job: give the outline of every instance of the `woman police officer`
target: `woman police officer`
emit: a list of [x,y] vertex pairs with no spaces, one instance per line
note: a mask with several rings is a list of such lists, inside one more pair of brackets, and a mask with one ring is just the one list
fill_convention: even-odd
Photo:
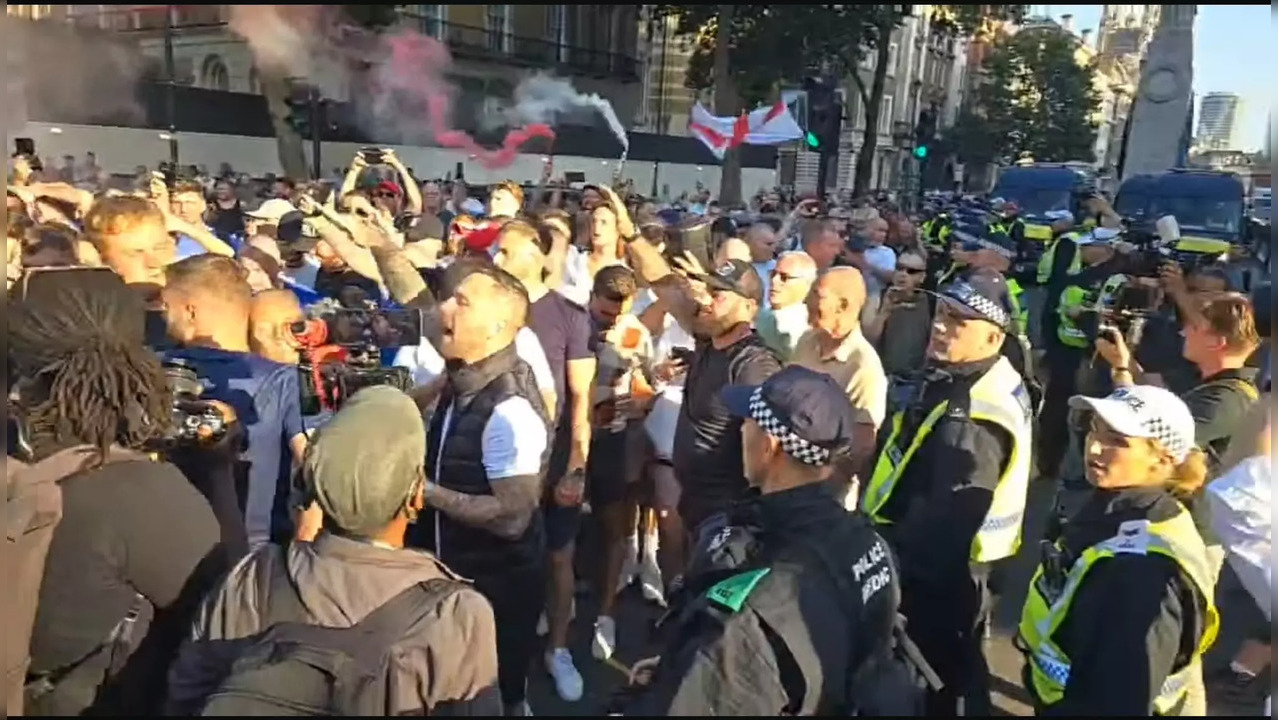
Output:
[[1084,446],[1089,494],[1055,543],[1043,542],[1043,559],[1030,584],[1017,636],[1017,646],[1026,656],[1024,679],[1039,714],[1114,715],[1140,716],[1177,714],[1186,697],[1186,680],[1201,669],[1201,656],[1214,640],[1220,622],[1213,601],[1213,576],[1204,545],[1186,509],[1177,498],[1193,494],[1205,480],[1206,468],[1202,454],[1194,445],[1194,421],[1186,405],[1172,392],[1153,386],[1126,385],[1104,398],[1072,397],[1070,407],[1093,411],[1093,420]]

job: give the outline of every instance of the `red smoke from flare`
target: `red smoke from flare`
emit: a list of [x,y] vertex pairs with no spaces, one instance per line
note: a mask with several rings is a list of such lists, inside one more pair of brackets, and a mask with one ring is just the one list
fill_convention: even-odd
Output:
[[[429,126],[436,142],[446,148],[463,150],[475,155],[479,163],[488,169],[499,169],[511,165],[518,155],[521,147],[534,138],[541,137],[553,142],[556,138],[553,130],[545,124],[532,124],[509,131],[498,149],[483,148],[469,133],[450,128],[452,98],[445,88],[436,87],[431,75],[439,73],[452,62],[445,46],[434,39],[417,33],[401,32],[384,38],[389,49],[390,80],[395,89],[411,94],[424,93]],[[403,74],[402,71],[414,69],[431,69],[435,72]]]

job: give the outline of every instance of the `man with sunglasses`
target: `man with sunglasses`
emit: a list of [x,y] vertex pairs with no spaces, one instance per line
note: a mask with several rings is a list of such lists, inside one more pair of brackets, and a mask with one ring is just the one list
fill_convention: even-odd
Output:
[[899,559],[902,578],[902,612],[907,617],[912,638],[945,686],[928,696],[928,714],[987,715],[991,712],[989,674],[982,648],[985,620],[990,603],[988,581],[993,563],[1013,556],[1019,547],[1030,472],[1032,440],[1030,400],[1020,375],[1002,355],[1003,340],[1013,327],[1013,309],[1005,278],[995,271],[980,269],[963,274],[939,291],[922,382],[911,402],[893,415],[879,445],[878,458],[862,499],[862,510],[873,519]]
[[877,351],[888,379],[888,411],[896,409],[911,397],[925,359],[927,346],[929,342],[932,311],[931,302],[922,288],[927,272],[927,260],[923,252],[906,250],[898,258],[897,267],[891,284],[883,294],[879,311],[872,320],[864,325],[864,332]]

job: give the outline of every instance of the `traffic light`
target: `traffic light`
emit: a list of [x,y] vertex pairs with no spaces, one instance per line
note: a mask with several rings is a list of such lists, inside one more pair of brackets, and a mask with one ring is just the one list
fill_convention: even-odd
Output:
[[832,84],[819,78],[806,78],[803,87],[807,94],[807,125],[804,139],[806,147],[811,151],[824,154],[837,153],[842,120],[842,107],[838,100]]
[[925,161],[928,157],[930,150],[929,146],[934,140],[936,135],[937,113],[934,107],[921,110],[915,130],[915,147],[913,153],[918,160]]
[[306,86],[295,86],[285,100],[289,110],[286,120],[287,124],[303,138],[310,137],[313,129],[313,121],[314,108],[312,102],[313,88]]

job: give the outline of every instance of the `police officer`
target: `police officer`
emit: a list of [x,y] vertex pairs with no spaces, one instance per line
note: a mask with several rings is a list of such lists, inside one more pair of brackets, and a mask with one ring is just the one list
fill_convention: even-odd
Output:
[[1042,298],[1040,305],[1039,322],[1040,333],[1037,337],[1045,344],[1054,341],[1057,325],[1057,311],[1060,297],[1069,276],[1076,274],[1082,267],[1081,258],[1075,241],[1080,233],[1075,227],[1073,214],[1067,210],[1049,211],[1046,216],[1051,222],[1052,236],[1037,264],[1035,280]]
[[1007,331],[1003,352],[1023,379],[1031,396],[1031,406],[1037,410],[1042,397],[1042,390],[1035,376],[1032,350],[1027,331],[1029,315],[1024,290],[1016,278],[1008,276],[1018,252],[1014,241],[1001,225],[991,224],[983,236],[973,236],[963,233],[961,239],[962,259],[967,272],[983,270],[1000,274],[1005,279],[1014,323]]
[[665,639],[660,657],[641,662],[631,676],[638,685],[623,707],[626,715],[772,716],[783,715],[846,715],[867,711],[859,692],[862,667],[876,667],[890,656],[899,598],[898,576],[888,547],[861,513],[848,513],[824,485],[836,460],[849,446],[856,420],[845,392],[829,375],[790,365],[759,386],[728,386],[721,394],[726,407],[744,419],[742,433],[744,473],[758,495],[733,509],[717,523],[706,522],[686,577],[658,631]]
[[925,248],[930,252],[943,253],[948,246],[948,236],[951,231],[953,223],[953,218],[948,208],[940,208],[933,215],[923,222],[920,228],[920,234]]
[[1207,469],[1201,452],[1195,448],[1195,422],[1186,405],[1170,391],[1152,386],[1123,386],[1104,399],[1073,397],[1069,405],[1093,412],[1086,441],[1086,475],[1092,489],[1056,543],[1044,543],[1041,563],[1031,582],[1022,614],[1016,643],[1027,659],[1023,677],[1039,714],[1086,716],[1121,716],[1178,715],[1186,699],[1186,681],[1201,668],[1201,657],[1215,639],[1219,621],[1213,598],[1213,567],[1190,515],[1179,499],[1194,494],[1204,481]]
[[1117,231],[1102,228],[1096,228],[1073,239],[1080,265],[1078,271],[1066,277],[1055,303],[1054,335],[1045,338],[1045,362],[1050,373],[1040,417],[1040,428],[1042,435],[1038,457],[1038,469],[1044,477],[1056,477],[1069,446],[1067,401],[1076,391],[1076,376],[1094,338],[1089,336],[1086,320],[1089,309],[1094,308],[1103,288],[1117,283],[1122,261],[1116,251]]
[[1013,556],[1019,546],[1029,478],[1032,438],[1030,401],[1021,377],[1001,353],[1006,334],[1013,326],[1013,309],[1004,277],[986,269],[967,274],[941,291],[934,320],[923,384],[910,406],[894,415],[884,433],[877,462],[862,499],[862,508],[876,523],[898,557],[902,575],[902,610],[909,623],[910,635],[946,687],[928,698],[929,715],[989,715],[989,675],[981,646],[989,603],[988,580],[992,563]]

